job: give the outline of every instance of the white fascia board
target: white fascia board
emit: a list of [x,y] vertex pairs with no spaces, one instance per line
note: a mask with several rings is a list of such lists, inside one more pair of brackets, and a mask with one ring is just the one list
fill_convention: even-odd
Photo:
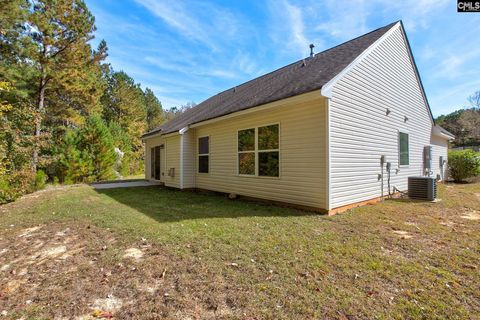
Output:
[[324,85],[322,86],[321,91],[321,95],[328,98],[332,98],[332,91],[335,84],[357,65],[371,52],[385,39],[388,37],[399,28],[400,28],[402,23],[398,22],[393,26],[384,34],[365,50],[337,75]]
[[455,139],[455,136],[449,133],[445,132],[440,128],[438,126],[434,126],[432,129],[432,135],[443,138],[448,140],[452,140]]
[[261,105],[249,108],[244,110],[233,112],[233,113],[202,121],[189,125],[190,128],[194,128],[205,125],[214,123],[220,121],[257,112],[270,109],[271,108],[283,106],[296,100],[300,98],[309,99],[318,97],[319,89],[310,92],[304,93],[290,97],[278,100]]

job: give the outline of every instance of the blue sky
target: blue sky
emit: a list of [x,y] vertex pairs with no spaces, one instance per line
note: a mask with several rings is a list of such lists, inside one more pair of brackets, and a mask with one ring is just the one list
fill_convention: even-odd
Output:
[[198,103],[212,95],[307,56],[309,52],[308,43],[314,43],[318,52],[399,19],[403,20],[434,116],[453,111],[467,105],[467,96],[480,89],[480,13],[456,13],[456,0],[407,0],[403,1],[367,0],[340,1],[336,0],[291,0],[213,1],[177,0],[173,1],[153,0],[87,0],[87,5],[95,16],[97,29],[94,45],[104,38],[109,47],[109,61],[116,70],[124,70],[144,87],[151,87],[166,109],[192,101]]

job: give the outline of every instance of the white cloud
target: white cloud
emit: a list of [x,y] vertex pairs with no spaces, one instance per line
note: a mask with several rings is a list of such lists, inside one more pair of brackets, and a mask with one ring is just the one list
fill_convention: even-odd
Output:
[[457,84],[448,88],[448,90],[437,90],[442,92],[437,93],[433,92],[429,96],[429,101],[432,107],[433,112],[435,116],[452,112],[452,111],[463,107],[468,104],[467,99],[468,96],[476,91],[480,89],[480,80],[475,80]]
[[316,9],[327,17],[317,17],[317,21],[321,21],[315,28],[315,30],[327,33],[330,36],[342,40],[347,40],[365,33],[369,31],[367,24],[367,19],[370,14],[370,6],[363,0],[353,0],[339,7],[338,1],[332,0],[328,0]]
[[[424,30],[430,27],[431,19],[438,15],[440,11],[453,2],[449,0],[408,0],[404,1],[392,1],[384,4],[387,4],[383,9],[386,14],[390,14],[393,10],[403,21],[407,32],[414,32],[418,30]],[[456,10],[454,5],[451,10]]]
[[305,33],[305,27],[303,17],[303,12],[300,6],[295,5],[286,0],[270,0],[269,5],[270,13],[273,18],[273,23],[270,32],[272,39],[280,46],[281,50],[293,53],[298,57],[305,57],[305,52],[308,52],[308,48],[309,42]]
[[207,67],[202,67],[198,65],[192,61],[183,61],[178,62],[172,61],[168,61],[162,58],[157,58],[148,56],[144,58],[148,63],[154,66],[164,70],[175,71],[173,72],[189,75],[203,76],[210,77],[218,77],[228,79],[232,79],[238,76],[233,72],[222,68],[214,68],[213,66]]
[[237,54],[233,61],[234,67],[244,74],[251,75],[258,74],[256,73],[260,70],[259,69],[256,62],[252,59],[250,54],[241,52]]
[[239,22],[235,15],[231,12],[223,8],[206,3],[194,2],[186,2],[181,0],[171,1],[143,0],[134,0],[139,4],[144,7],[154,15],[162,19],[168,25],[184,37],[202,44],[214,51],[219,51],[225,41],[237,35],[239,30]]

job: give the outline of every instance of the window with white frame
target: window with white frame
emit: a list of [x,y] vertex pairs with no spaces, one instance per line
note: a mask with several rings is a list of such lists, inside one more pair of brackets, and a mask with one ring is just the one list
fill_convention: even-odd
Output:
[[207,136],[205,137],[199,137],[198,140],[198,173],[209,173],[209,137]]
[[240,130],[238,132],[238,174],[245,175],[271,177],[279,177],[279,158],[280,154],[279,145],[279,125],[276,124]]
[[404,165],[409,165],[409,136],[407,133],[399,132],[399,163],[401,166]]

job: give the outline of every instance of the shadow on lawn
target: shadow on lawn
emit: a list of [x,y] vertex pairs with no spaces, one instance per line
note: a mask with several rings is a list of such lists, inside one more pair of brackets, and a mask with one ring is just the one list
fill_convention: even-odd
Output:
[[215,218],[260,217],[277,217],[318,215],[318,213],[291,208],[242,200],[231,200],[223,195],[212,193],[203,194],[191,191],[185,191],[171,190],[156,186],[150,187],[121,188],[109,189],[96,189],[95,191],[100,194],[105,195],[117,201],[149,216],[160,222],[171,222],[184,220],[197,219]]

